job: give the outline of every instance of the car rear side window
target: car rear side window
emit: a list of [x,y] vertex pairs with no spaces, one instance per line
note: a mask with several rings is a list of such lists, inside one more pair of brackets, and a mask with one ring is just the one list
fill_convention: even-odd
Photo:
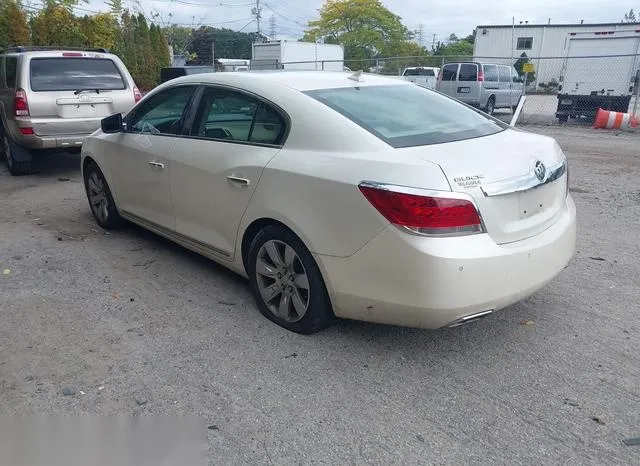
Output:
[[498,82],[499,78],[498,70],[496,65],[483,65],[484,75],[484,77],[485,81],[494,82]]
[[418,86],[411,85],[383,85],[314,90],[305,93],[328,106],[395,148],[409,147],[450,142],[489,135],[502,131],[508,126],[465,106],[450,98]]
[[443,81],[455,81],[458,69],[458,65],[456,63],[455,65],[451,64],[452,65],[445,65],[442,70],[443,73],[442,78]]
[[461,64],[460,67],[459,77],[458,80],[467,82],[472,81],[477,81],[478,69],[477,64]]
[[432,77],[435,76],[434,70],[432,69],[418,68],[416,69],[406,69],[404,75],[407,76],[428,76]]
[[13,89],[16,87],[17,73],[17,57],[7,56],[5,60],[5,79],[7,88]]
[[31,89],[36,92],[53,91],[100,90],[122,90],[126,88],[125,82],[115,63],[111,59],[54,57],[52,58],[33,58],[30,63],[30,71]]

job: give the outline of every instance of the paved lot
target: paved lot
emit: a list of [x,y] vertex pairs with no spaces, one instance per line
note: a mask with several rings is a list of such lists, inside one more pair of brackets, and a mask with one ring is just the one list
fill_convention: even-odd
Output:
[[[640,135],[608,133],[579,128],[528,128],[556,136],[571,159],[571,186],[579,211],[579,253],[557,280],[530,299],[475,324],[457,329],[426,331],[343,321],[319,335],[303,337],[278,328],[259,315],[245,282],[208,261],[134,227],[108,235],[94,225],[81,187],[77,157],[63,155],[40,161],[37,175],[15,179],[0,170],[0,367],[0,411],[9,413],[196,414],[206,422],[211,464],[572,464],[640,464],[640,446],[625,446],[621,440],[640,436],[640,270],[638,233],[640,229]],[[62,395],[65,388],[75,395]]]

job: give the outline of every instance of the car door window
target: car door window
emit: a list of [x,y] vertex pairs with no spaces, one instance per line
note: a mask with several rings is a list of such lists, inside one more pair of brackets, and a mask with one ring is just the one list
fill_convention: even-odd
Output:
[[277,145],[281,143],[285,130],[285,123],[281,115],[268,105],[264,103],[260,103],[258,107],[248,141],[262,144]]
[[197,137],[206,139],[256,143],[274,145],[281,142],[285,128],[285,122],[281,115],[269,105],[251,96],[233,90],[211,87],[207,87],[203,93],[190,134]]
[[177,86],[172,88],[165,90],[155,95],[135,109],[133,113],[127,122],[128,131],[133,132],[151,134],[180,135],[185,111],[194,92],[195,86]]
[[500,82],[509,83],[512,81],[510,70],[508,67],[504,66],[498,66],[499,78]]
[[207,87],[203,93],[190,134],[197,137],[218,140],[225,140],[243,142],[248,142],[254,119],[259,102],[250,96],[231,90],[211,87]]
[[485,81],[492,82],[498,82],[499,78],[498,70],[496,65],[483,65],[484,75],[484,77]]

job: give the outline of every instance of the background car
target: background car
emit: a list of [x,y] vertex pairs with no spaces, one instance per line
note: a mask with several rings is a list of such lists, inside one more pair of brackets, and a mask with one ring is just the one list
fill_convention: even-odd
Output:
[[511,66],[470,62],[466,63],[446,63],[440,71],[436,85],[436,90],[482,110],[492,116],[494,109],[511,108],[515,111],[523,91],[523,82],[518,75],[516,70]]
[[441,94],[402,80],[358,73],[330,72],[268,72],[264,73],[220,73],[178,78],[151,91],[124,119],[119,113],[103,120],[102,130],[87,138],[82,151],[82,170],[91,211],[101,227],[114,229],[127,219],[212,259],[250,279],[260,312],[277,324],[300,333],[312,333],[328,326],[335,316],[391,324],[430,328],[462,325],[529,296],[554,278],[567,264],[575,251],[576,211],[568,189],[567,159],[554,139],[525,133]]
[[0,151],[4,155],[11,175],[22,175],[30,173],[32,157],[43,149],[79,150],[86,136],[98,129],[103,118],[117,112],[127,113],[141,96],[128,70],[119,58],[103,49],[57,49],[50,47],[12,47],[0,54]]

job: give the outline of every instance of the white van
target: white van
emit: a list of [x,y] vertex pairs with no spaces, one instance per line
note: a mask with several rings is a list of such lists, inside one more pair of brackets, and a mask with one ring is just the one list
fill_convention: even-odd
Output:
[[439,74],[436,86],[436,90],[470,105],[477,107],[491,115],[496,108],[516,108],[523,91],[523,81],[513,67],[505,65],[491,64],[483,64],[475,62],[466,62],[462,63],[449,63],[444,65]]
[[404,69],[402,76],[404,79],[430,89],[435,89],[436,85],[437,77],[439,73],[439,68],[431,67],[409,67]]

